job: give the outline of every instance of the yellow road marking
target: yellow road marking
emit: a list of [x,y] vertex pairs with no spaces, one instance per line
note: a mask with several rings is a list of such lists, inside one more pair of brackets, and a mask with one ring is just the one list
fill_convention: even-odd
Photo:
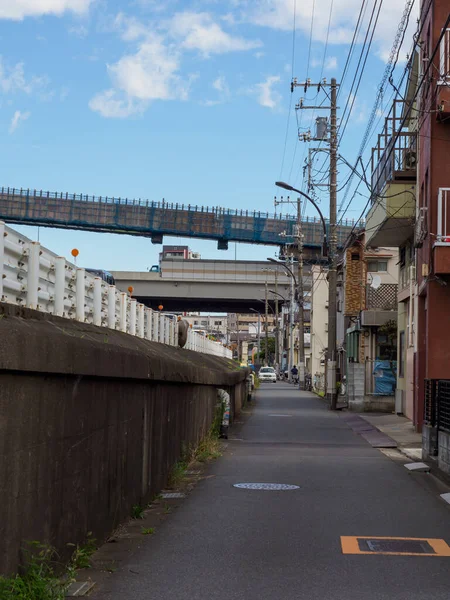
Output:
[[[343,554],[389,555],[406,556],[431,556],[450,557],[450,547],[443,539],[425,538],[391,537],[363,536],[341,536],[341,545]],[[411,541],[427,542],[431,546],[435,553],[421,553],[399,552],[367,551],[360,550],[358,540],[362,540]]]

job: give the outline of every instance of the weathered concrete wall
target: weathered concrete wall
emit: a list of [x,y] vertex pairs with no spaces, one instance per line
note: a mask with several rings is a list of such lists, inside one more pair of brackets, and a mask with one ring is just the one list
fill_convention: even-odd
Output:
[[364,410],[364,399],[365,377],[365,371],[364,364],[356,363],[348,363],[347,374],[347,390],[348,410],[359,411],[359,412]]
[[438,465],[441,470],[446,473],[450,475],[450,434],[439,430],[438,437]]
[[424,459],[436,458],[437,450],[438,449],[437,440],[438,433],[436,427],[432,427],[428,425],[424,425],[422,431],[422,454]]
[[132,505],[144,504],[165,486],[172,465],[181,456],[183,448],[196,444],[208,431],[213,419],[217,398],[217,386],[232,391],[232,414],[238,414],[246,393],[245,371],[238,369],[229,361],[138,339],[121,333],[44,315],[31,311],[0,305],[0,540],[0,572],[10,573],[19,565],[21,548],[27,540],[51,543],[63,554],[67,543],[82,543],[89,531],[99,540],[104,539],[118,524],[129,516]]

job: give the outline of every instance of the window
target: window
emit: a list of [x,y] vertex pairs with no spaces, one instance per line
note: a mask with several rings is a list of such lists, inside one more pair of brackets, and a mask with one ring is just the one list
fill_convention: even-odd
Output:
[[202,320],[201,322],[201,326],[203,327],[207,327],[208,325],[208,321],[206,320]]
[[399,377],[404,377],[404,372],[405,350],[405,331],[401,331],[399,335],[399,350],[398,354],[399,358],[399,364],[398,373]]
[[360,259],[359,253],[352,253],[351,256],[351,260],[354,261],[359,261]]
[[367,266],[368,272],[387,272],[387,261],[377,260],[370,260],[367,262]]
[[222,324],[222,321],[216,321],[215,320],[214,325],[219,326],[223,325]]
[[194,325],[198,325],[199,324],[198,320],[194,320]]

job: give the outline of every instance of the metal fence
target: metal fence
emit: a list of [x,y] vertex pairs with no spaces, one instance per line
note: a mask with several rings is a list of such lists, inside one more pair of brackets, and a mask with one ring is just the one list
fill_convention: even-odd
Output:
[[[122,291],[69,262],[10,228],[0,221],[0,301],[26,307],[66,318],[121,331],[142,338],[174,346],[178,346],[178,325],[176,316],[154,311],[134,299],[127,293]],[[232,352],[220,343],[213,341],[189,329],[186,349],[231,358]]]
[[437,413],[436,409],[437,405],[436,400],[436,380],[426,379],[424,381],[424,423],[434,427],[436,426]]
[[435,427],[442,431],[450,432],[450,380],[441,380],[425,379],[424,412],[424,420],[425,424]]

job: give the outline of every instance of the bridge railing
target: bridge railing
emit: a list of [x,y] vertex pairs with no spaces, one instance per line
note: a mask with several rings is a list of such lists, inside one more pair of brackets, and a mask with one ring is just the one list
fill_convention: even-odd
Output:
[[[145,339],[174,346],[178,346],[178,328],[177,317],[155,311],[138,302],[126,293],[54,253],[10,228],[0,221],[0,301],[18,305],[70,319],[124,332]],[[231,358],[232,352],[220,343],[212,341],[193,331],[189,331],[186,348],[200,352]]]
[[[211,239],[280,245],[293,242],[296,218],[288,214],[271,214],[267,212],[243,209],[235,209],[159,201],[76,194],[19,188],[2,187],[0,191],[0,218],[8,222],[35,224],[99,231],[114,231],[139,235],[168,235],[189,236]],[[320,247],[323,239],[322,224],[318,216],[303,218],[302,225],[305,244]],[[338,243],[342,246],[355,222],[345,220],[337,228]]]

